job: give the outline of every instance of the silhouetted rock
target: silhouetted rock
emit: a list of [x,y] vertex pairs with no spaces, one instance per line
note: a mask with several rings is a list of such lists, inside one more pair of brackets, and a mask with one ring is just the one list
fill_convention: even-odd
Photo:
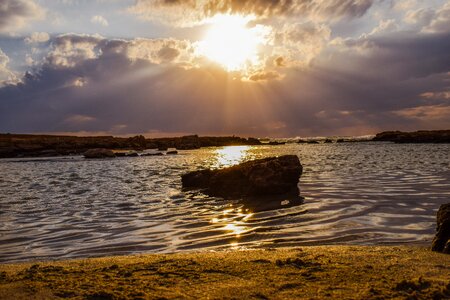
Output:
[[435,251],[450,254],[450,203],[440,205],[437,215],[437,226],[436,230],[437,230],[435,237],[432,243],[432,250]]
[[162,138],[146,139],[143,135],[127,138],[108,136],[82,137],[70,136],[44,135],[12,134],[0,134],[0,158],[34,156],[46,156],[76,154],[82,154],[89,149],[93,149],[100,148],[114,150],[123,150],[121,152],[128,150],[140,151],[146,149],[159,149],[166,152],[168,148],[186,149],[197,149],[203,147],[213,147],[244,145],[261,145],[260,141],[254,138],[247,139],[233,136],[225,137],[200,137],[196,135],[170,138]]
[[299,139],[297,143],[302,144],[303,143],[307,143],[307,141],[302,139]]
[[307,141],[307,144],[319,144],[319,142],[315,140],[311,140]]
[[390,131],[379,133],[373,138],[373,141],[388,141],[398,143],[450,143],[450,130],[436,130],[434,131],[422,131],[410,132]]
[[330,139],[325,139],[324,143],[331,143],[334,142]]
[[166,154],[169,155],[174,155],[178,154],[178,151],[174,150],[172,151],[167,151]]
[[298,185],[299,179],[302,173],[302,167],[297,156],[293,155],[284,155],[286,156],[268,158],[251,161],[227,168],[216,170],[202,170],[189,173],[182,176],[182,184],[184,188],[205,189],[205,193],[214,196],[218,196],[226,198],[278,195],[288,195],[298,197],[299,193]]
[[106,149],[99,148],[95,149],[91,149],[87,151],[83,154],[85,158],[93,159],[108,158],[112,158],[116,157],[116,156],[113,151]]
[[335,142],[339,143],[343,143],[346,141],[343,139],[339,139]]
[[128,152],[130,153],[126,153],[126,157],[137,157],[140,155],[136,152]]

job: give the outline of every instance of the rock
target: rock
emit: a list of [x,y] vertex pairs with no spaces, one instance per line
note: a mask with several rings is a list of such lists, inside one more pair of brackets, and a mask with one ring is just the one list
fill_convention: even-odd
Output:
[[332,143],[332,140],[330,139],[325,139],[324,143]]
[[450,203],[440,205],[437,215],[437,225],[435,238],[433,239],[432,246],[432,251],[442,252],[450,255]]
[[297,156],[293,155],[285,155],[285,156],[266,158],[247,162],[227,168],[216,170],[203,170],[192,172],[182,175],[182,184],[184,188],[193,189],[205,189],[205,193],[214,196],[218,196],[226,198],[280,195],[288,195],[298,197],[299,193],[298,185],[299,179],[302,173],[302,167]]
[[140,155],[136,152],[129,152],[131,153],[126,153],[126,157],[137,157]]
[[174,155],[178,154],[178,151],[174,150],[172,151],[167,151],[166,154],[169,155]]
[[91,149],[87,151],[83,154],[85,158],[95,159],[104,158],[112,158],[116,157],[116,156],[112,150],[105,149],[101,148],[97,148],[95,149]]
[[450,143],[450,130],[433,130],[431,131],[422,131],[410,132],[390,131],[378,133],[372,140],[375,141],[388,141],[398,143]]
[[319,142],[315,140],[311,140],[307,141],[307,144],[319,144]]

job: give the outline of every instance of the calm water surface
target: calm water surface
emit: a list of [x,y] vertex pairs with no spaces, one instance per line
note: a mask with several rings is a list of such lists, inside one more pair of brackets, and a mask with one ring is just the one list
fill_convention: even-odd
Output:
[[[123,158],[111,160],[86,160],[81,157],[0,160],[0,262],[12,262],[42,259],[56,259],[139,253],[146,253],[324,244],[385,244],[430,242],[434,233],[435,215],[439,205],[450,201],[450,145],[399,145],[387,143],[355,143],[343,144],[298,145],[210,148],[181,152],[176,156]],[[257,158],[283,154],[297,154],[305,170],[300,182],[301,195],[305,198],[303,205],[256,212],[235,201],[227,201],[206,196],[199,192],[182,192],[180,175],[188,171],[207,167],[218,168]]]

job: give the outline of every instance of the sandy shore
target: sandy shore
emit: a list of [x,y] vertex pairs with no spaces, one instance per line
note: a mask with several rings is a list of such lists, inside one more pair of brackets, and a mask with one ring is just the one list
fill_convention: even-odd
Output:
[[88,299],[187,299],[204,298],[265,299],[324,298],[347,299],[450,299],[450,255],[435,253],[421,247],[391,246],[370,247],[366,246],[314,246],[300,248],[215,252],[206,252],[181,254],[125,256],[50,262],[0,265],[0,299],[50,299],[57,298]]

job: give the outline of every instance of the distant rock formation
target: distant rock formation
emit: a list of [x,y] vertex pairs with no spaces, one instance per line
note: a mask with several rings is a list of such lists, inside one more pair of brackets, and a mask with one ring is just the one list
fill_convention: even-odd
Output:
[[160,149],[160,151],[165,151],[169,148],[174,148],[181,150],[197,149],[203,147],[210,147],[214,146],[218,147],[240,145],[261,145],[260,140],[253,138],[246,139],[234,136],[224,137],[200,137],[196,135],[170,138],[161,138],[147,139],[143,135],[127,138],[121,138],[109,136],[82,137],[70,136],[13,134],[0,134],[0,158],[20,157],[51,156],[77,154],[82,154],[90,149],[100,148],[114,150],[128,150],[141,151],[147,149]]
[[450,203],[440,205],[437,215],[437,223],[436,234],[434,239],[432,243],[432,251],[442,252],[450,255]]
[[232,198],[277,195],[288,195],[298,197],[299,193],[298,185],[299,179],[302,173],[302,166],[297,156],[293,155],[286,155],[284,156],[267,158],[247,162],[234,166],[217,170],[202,170],[192,172],[182,175],[182,184],[184,188],[193,189],[204,189],[205,193],[212,196],[219,196],[225,198]]
[[85,158],[92,159],[111,158],[117,157],[116,156],[113,151],[106,149],[98,148],[96,149],[91,149],[87,151],[83,154]]
[[372,141],[388,141],[398,143],[450,143],[450,130],[437,130],[433,131],[420,131],[412,132],[390,131],[383,132],[376,134]]

